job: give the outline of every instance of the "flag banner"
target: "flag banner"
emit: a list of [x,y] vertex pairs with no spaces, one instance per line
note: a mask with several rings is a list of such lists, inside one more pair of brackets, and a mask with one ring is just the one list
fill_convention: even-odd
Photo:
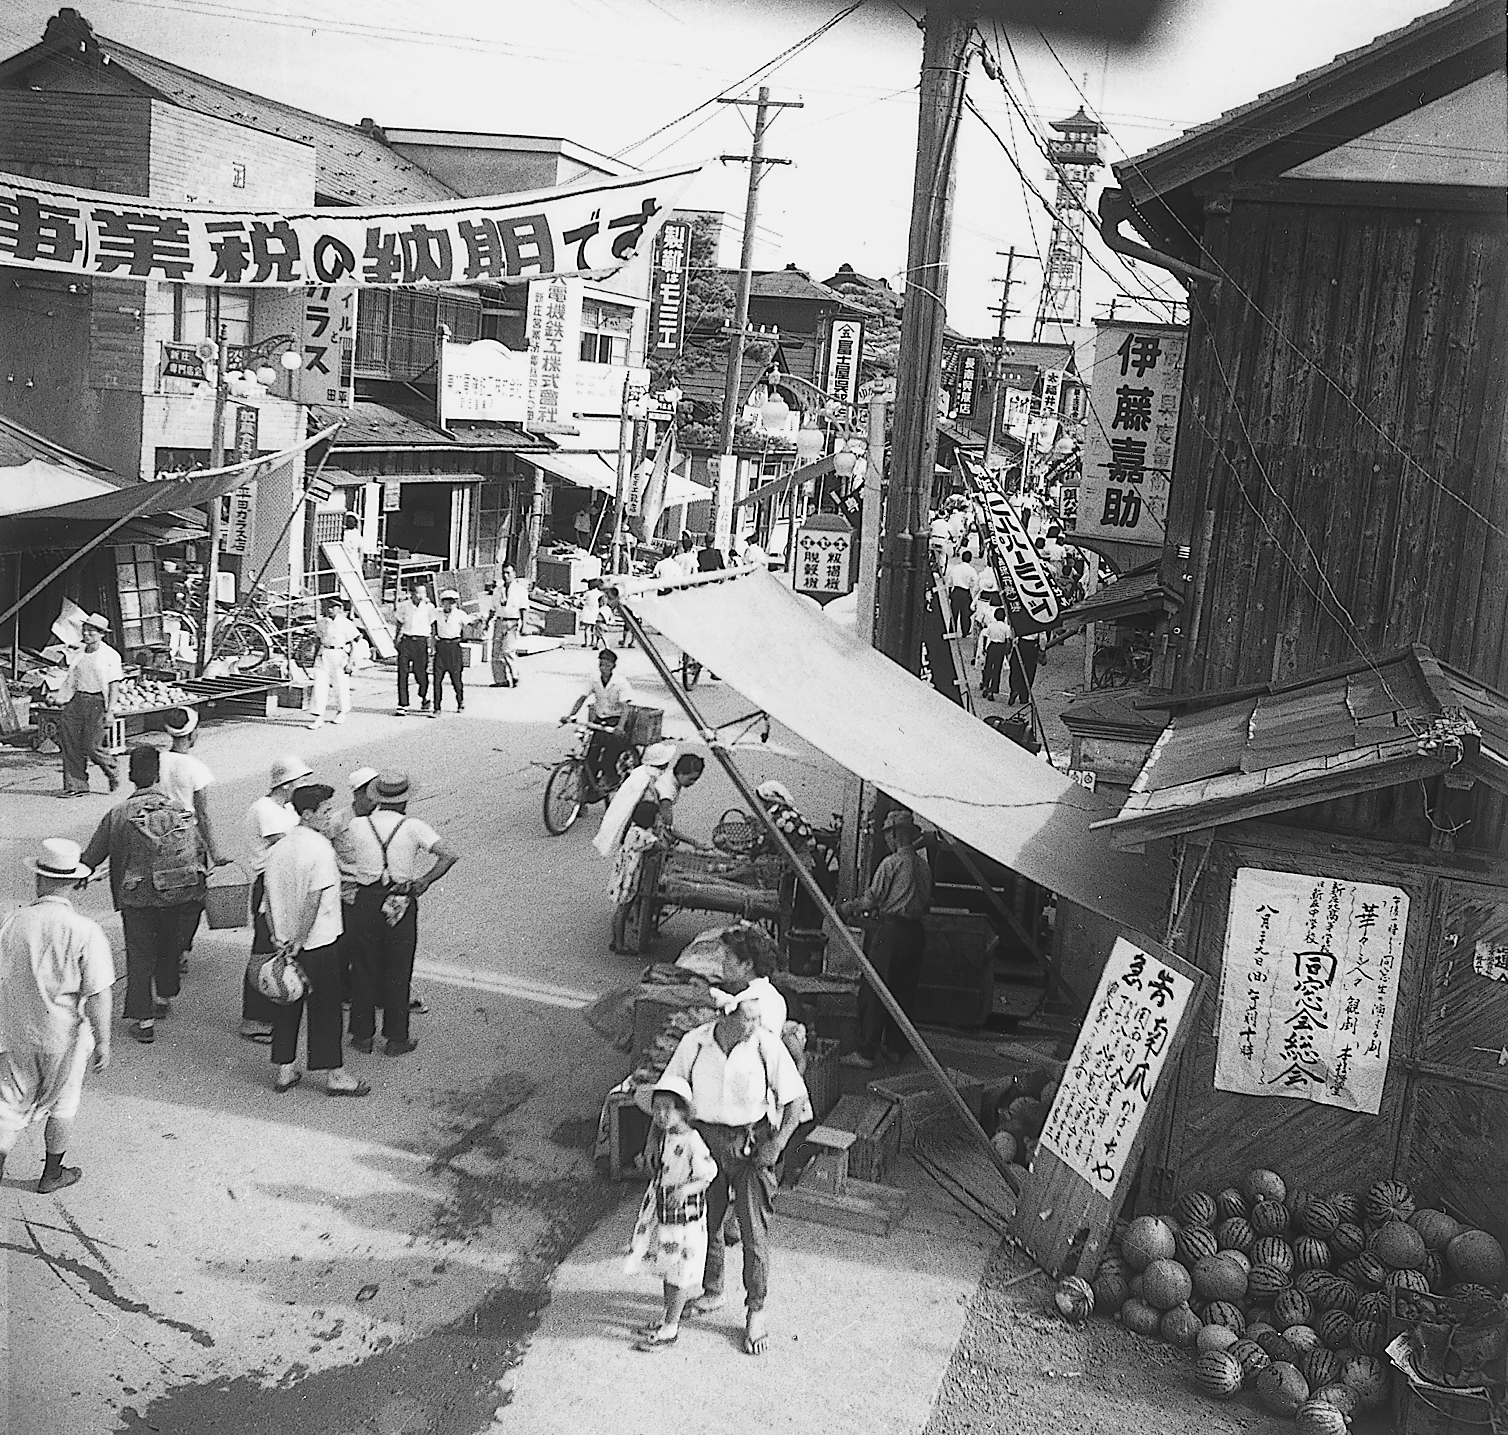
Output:
[[1025,616],[1013,615],[1012,622],[1018,637],[1045,630],[1058,621],[1060,610],[1058,597],[1043,562],[999,482],[980,463],[960,451],[955,457],[982,519],[980,525],[987,541],[991,566],[1004,594],[1014,590]]
[[0,172],[0,264],[69,273],[256,288],[491,283],[558,276],[604,277],[650,247],[679,197],[702,166],[698,166],[522,194],[457,200],[452,205],[377,209],[346,208],[239,212],[189,205],[151,205],[137,197],[85,191]]

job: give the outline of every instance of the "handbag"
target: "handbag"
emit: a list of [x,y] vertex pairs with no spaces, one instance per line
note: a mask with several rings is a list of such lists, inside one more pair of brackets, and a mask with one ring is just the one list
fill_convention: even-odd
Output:
[[280,949],[270,953],[253,953],[247,962],[246,976],[249,984],[263,996],[277,1005],[294,1005],[306,996],[311,984],[306,970],[296,956]]

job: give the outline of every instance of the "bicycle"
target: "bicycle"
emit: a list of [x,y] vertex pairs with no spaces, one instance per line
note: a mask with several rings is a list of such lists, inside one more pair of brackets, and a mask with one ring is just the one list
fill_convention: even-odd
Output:
[[617,730],[606,725],[571,719],[577,731],[573,736],[573,750],[554,764],[546,781],[543,797],[543,817],[546,828],[552,835],[561,836],[574,825],[583,807],[599,802],[607,802],[627,775],[642,762],[643,748],[631,743],[618,757],[612,787],[604,793],[588,771],[587,756],[592,732],[607,733]]

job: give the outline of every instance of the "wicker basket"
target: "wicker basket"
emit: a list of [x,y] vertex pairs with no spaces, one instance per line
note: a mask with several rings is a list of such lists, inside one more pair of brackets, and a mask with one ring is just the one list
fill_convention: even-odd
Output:
[[1508,1402],[1485,1395],[1473,1394],[1429,1384],[1415,1384],[1396,1370],[1393,1374],[1393,1407],[1395,1435],[1508,1435]]
[[[204,907],[207,924],[210,929],[233,929],[246,927],[249,923],[250,895],[253,883],[244,869],[234,863],[211,874],[206,887]],[[228,880],[216,880],[218,873],[227,874]]]
[[640,747],[647,747],[661,740],[663,724],[663,709],[630,703],[625,730],[629,742]]

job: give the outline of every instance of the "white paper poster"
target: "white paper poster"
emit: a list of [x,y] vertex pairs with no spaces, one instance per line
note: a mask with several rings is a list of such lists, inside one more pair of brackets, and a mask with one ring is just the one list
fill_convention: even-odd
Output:
[[1107,1198],[1113,1195],[1194,990],[1194,982],[1124,938],[1116,938],[1039,1141]]
[[496,341],[486,339],[464,344],[443,340],[440,399],[442,425],[456,420],[524,423],[528,418],[530,354],[511,350]]
[[1374,1115],[1379,1112],[1390,1047],[1409,897],[1396,887],[1242,867],[1234,878],[1222,967],[1215,1088],[1246,1095],[1291,1097]]

